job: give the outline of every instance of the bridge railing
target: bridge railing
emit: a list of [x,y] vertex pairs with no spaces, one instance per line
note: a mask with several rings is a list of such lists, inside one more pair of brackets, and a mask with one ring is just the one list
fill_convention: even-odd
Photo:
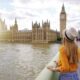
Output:
[[58,55],[59,53],[56,54],[56,55],[50,62],[42,71],[35,80],[58,80],[59,76],[58,78],[59,74],[58,72],[53,72],[47,69],[47,66],[53,65],[52,66],[56,67],[56,63],[53,61],[58,61],[58,57],[59,59]]

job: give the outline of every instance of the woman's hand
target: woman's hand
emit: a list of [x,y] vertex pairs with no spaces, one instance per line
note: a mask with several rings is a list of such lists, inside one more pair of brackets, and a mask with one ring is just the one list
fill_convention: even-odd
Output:
[[48,66],[47,68],[51,71],[57,71],[55,70],[57,69],[52,66]]
[[56,61],[53,62],[57,64],[55,65],[58,66],[58,62]]

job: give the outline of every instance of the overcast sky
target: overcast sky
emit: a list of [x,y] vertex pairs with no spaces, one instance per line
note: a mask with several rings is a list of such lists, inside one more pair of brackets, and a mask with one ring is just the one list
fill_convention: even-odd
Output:
[[7,23],[8,28],[12,25],[14,24],[14,19],[17,18],[18,26],[19,24],[19,29],[25,29],[23,28],[32,29],[32,21],[35,22],[37,21],[39,24],[39,22],[41,23],[43,19],[44,23],[47,19],[49,20],[51,25],[51,29],[57,30],[55,29],[59,30],[59,22],[60,12],[63,4],[63,2],[65,6],[65,10],[67,14],[67,28],[71,27],[75,27],[75,28],[79,29],[80,25],[80,0],[0,0],[0,16],[2,19],[3,21],[5,18],[6,25]]

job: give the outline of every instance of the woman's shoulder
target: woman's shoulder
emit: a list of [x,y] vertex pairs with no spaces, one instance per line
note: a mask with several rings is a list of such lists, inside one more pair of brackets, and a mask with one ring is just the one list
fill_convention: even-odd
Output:
[[64,45],[61,45],[59,49],[59,50],[63,50],[64,49]]
[[65,50],[65,49],[64,45],[61,45],[59,49],[60,52],[64,52]]
[[80,48],[78,48],[79,53],[80,52]]

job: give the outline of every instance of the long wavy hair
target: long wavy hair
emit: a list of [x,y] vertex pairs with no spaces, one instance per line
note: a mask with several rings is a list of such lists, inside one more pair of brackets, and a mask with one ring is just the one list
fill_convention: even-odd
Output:
[[78,56],[78,47],[74,41],[70,41],[65,38],[63,38],[63,43],[67,54],[69,63],[77,63],[79,61]]

